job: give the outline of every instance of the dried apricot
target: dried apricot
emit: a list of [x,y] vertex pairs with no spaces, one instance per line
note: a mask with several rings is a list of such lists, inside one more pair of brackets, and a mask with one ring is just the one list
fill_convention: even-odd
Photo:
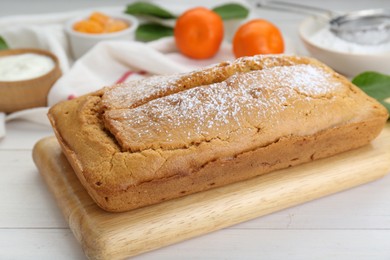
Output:
[[109,16],[99,12],[93,12],[87,20],[83,20],[78,22],[73,25],[73,29],[78,32],[96,34],[117,32],[125,29],[129,27],[130,25],[124,21],[119,19],[114,19]]
[[95,21],[85,20],[77,22],[74,26],[74,29],[77,31],[87,33],[97,34],[98,33],[103,33],[104,29],[103,26]]
[[94,12],[90,15],[89,20],[98,22],[100,24],[103,26],[107,24],[111,19],[110,17],[100,12]]
[[120,20],[112,20],[112,21],[107,23],[105,27],[105,31],[108,32],[115,32],[123,30],[127,28],[128,26],[129,25],[125,22]]

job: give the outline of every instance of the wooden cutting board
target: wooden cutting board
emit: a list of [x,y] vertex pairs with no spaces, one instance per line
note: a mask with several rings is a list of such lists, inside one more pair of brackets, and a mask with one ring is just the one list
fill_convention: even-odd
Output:
[[274,172],[246,181],[207,191],[155,205],[124,213],[109,213],[102,210],[94,203],[77,179],[66,159],[62,154],[59,145],[54,137],[45,138],[37,143],[33,152],[34,161],[47,183],[75,236],[80,243],[86,255],[92,259],[118,259],[139,254],[242,222],[362,184],[377,179],[390,172],[390,124],[387,124],[381,135],[368,146],[329,158]]

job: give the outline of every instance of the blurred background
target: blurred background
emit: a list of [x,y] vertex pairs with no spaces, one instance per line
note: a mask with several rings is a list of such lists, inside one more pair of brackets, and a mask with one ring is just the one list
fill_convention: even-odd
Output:
[[[79,9],[92,9],[96,7],[113,6],[121,6],[125,7],[126,5],[137,1],[129,0],[115,0],[113,1],[105,0],[19,0],[0,0],[0,16],[47,13],[73,11]],[[346,0],[285,0],[285,2],[297,3],[299,4],[320,7],[338,11],[349,11],[365,9],[382,8],[390,9],[390,0],[362,0],[358,1]],[[299,40],[296,32],[300,22],[308,15],[302,14],[285,12],[266,9],[255,8],[251,8],[252,16],[260,17],[276,23],[285,35],[294,41]],[[192,6],[216,6],[221,3],[226,3],[226,1],[217,0],[209,1],[202,0],[192,1],[163,0],[147,1],[144,2],[151,2],[163,5],[173,12],[179,13]],[[256,3],[265,1],[241,0],[233,0],[229,2],[237,2],[246,3],[255,6]]]

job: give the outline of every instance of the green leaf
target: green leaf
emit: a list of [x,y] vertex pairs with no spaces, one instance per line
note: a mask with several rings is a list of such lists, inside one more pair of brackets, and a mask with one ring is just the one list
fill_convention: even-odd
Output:
[[7,44],[4,39],[0,36],[0,50],[4,50],[9,48]]
[[159,24],[155,23],[147,23],[139,26],[136,31],[136,40],[143,41],[150,41],[159,39],[163,37],[172,36],[173,34],[173,28]]
[[356,76],[351,82],[356,85],[362,89],[366,94],[376,99],[383,105],[387,108],[390,114],[390,76],[382,74],[375,72],[365,72]]
[[220,15],[223,20],[239,19],[243,19],[247,17],[249,13],[249,10],[245,7],[239,4],[233,3],[228,3],[230,4],[226,4],[219,6],[218,6],[212,9],[215,12],[219,15]]
[[135,3],[128,5],[126,11],[125,9],[125,13],[135,15],[143,15],[157,17],[163,19],[172,19],[177,17],[165,9],[164,9],[157,5],[151,3],[143,2],[135,2]]

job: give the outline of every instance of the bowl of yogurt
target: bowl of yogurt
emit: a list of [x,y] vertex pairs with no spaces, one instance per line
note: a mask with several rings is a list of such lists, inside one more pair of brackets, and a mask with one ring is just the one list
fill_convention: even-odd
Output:
[[29,108],[47,106],[47,96],[50,89],[55,82],[61,75],[57,57],[51,53],[44,50],[36,49],[13,49],[9,50],[0,51],[0,112],[9,113]]
[[299,34],[306,48],[310,55],[325,63],[340,73],[349,77],[353,77],[365,71],[375,71],[390,75],[390,66],[388,66],[388,62],[390,59],[390,42],[386,42],[379,44],[365,45],[343,40],[331,32],[328,21],[320,17],[313,16],[305,19],[301,24],[299,28]]

